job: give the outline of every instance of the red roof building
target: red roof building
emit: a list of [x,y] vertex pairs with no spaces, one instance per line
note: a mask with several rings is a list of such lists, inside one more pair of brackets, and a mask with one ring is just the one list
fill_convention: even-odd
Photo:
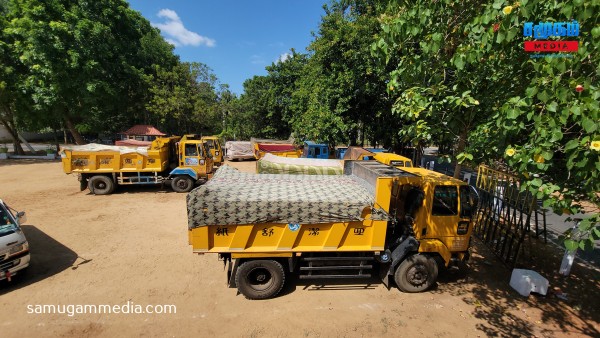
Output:
[[128,140],[147,141],[151,141],[161,136],[166,136],[166,134],[160,131],[152,125],[136,125],[126,131],[119,134],[121,136],[121,140]]

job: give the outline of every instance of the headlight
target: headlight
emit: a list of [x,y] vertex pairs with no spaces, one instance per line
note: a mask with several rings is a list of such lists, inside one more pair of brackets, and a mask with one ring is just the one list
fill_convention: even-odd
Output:
[[13,255],[19,253],[23,251],[28,250],[28,244],[29,243],[25,242],[10,249],[9,254],[9,255]]
[[459,222],[457,229],[457,233],[458,235],[462,235],[467,234],[469,225],[469,222]]

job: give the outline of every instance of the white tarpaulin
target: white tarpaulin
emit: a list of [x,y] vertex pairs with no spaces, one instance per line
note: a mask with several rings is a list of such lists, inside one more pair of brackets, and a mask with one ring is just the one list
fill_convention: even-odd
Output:
[[254,158],[254,153],[252,143],[249,141],[228,141],[225,144],[226,154],[227,160],[242,159],[247,159]]
[[106,151],[112,151],[122,153],[120,154],[136,153],[140,154],[144,156],[148,156],[148,147],[115,146],[111,145],[107,145],[94,143],[89,143],[91,144],[82,145],[62,146],[60,152],[61,156],[64,156],[64,150],[81,151],[91,151],[95,152]]

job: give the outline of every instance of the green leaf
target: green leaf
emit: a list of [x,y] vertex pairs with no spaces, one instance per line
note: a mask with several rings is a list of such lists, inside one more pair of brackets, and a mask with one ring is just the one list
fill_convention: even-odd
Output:
[[526,96],[530,98],[531,98],[538,92],[538,88],[536,87],[530,87],[526,89]]
[[512,41],[515,36],[516,36],[517,32],[517,30],[516,29],[512,29],[507,32],[506,41]]
[[591,133],[595,131],[597,128],[598,126],[599,125],[592,120],[587,118],[584,118],[582,122],[582,125],[585,130],[587,133]]
[[577,148],[579,145],[579,141],[578,139],[575,139],[568,141],[566,145],[565,146],[565,151],[568,151]]
[[600,238],[600,227],[597,226],[592,229],[592,233],[595,237],[596,240],[599,240]]
[[557,110],[557,108],[558,104],[554,101],[551,102],[551,103],[547,105],[547,107],[548,111],[552,112],[556,112]]
[[550,97],[547,91],[545,90],[537,94],[537,98],[541,101],[545,103],[546,102],[550,99]]
[[455,66],[458,68],[456,69],[462,70],[464,67],[464,60],[460,56],[455,58]]
[[575,241],[570,239],[566,239],[564,242],[564,245],[568,251],[574,251],[578,249],[578,243]]
[[513,108],[508,111],[507,118],[510,119],[516,119],[521,113],[521,111],[517,108]]
[[554,130],[551,135],[552,135],[550,141],[551,142],[555,142],[561,140],[563,137],[563,133],[559,130]]
[[579,242],[579,248],[586,251],[592,251],[594,248],[594,242],[590,239],[586,239]]
[[502,40],[503,42],[505,38],[505,34],[502,31],[498,31],[496,42],[498,43],[502,43]]

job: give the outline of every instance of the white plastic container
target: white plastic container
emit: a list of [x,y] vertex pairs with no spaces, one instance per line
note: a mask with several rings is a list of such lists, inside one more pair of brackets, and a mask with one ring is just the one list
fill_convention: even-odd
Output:
[[535,271],[523,269],[513,269],[510,282],[510,286],[517,291],[520,295],[525,296],[529,296],[530,292],[535,292],[542,295],[546,295],[549,285],[548,280]]

